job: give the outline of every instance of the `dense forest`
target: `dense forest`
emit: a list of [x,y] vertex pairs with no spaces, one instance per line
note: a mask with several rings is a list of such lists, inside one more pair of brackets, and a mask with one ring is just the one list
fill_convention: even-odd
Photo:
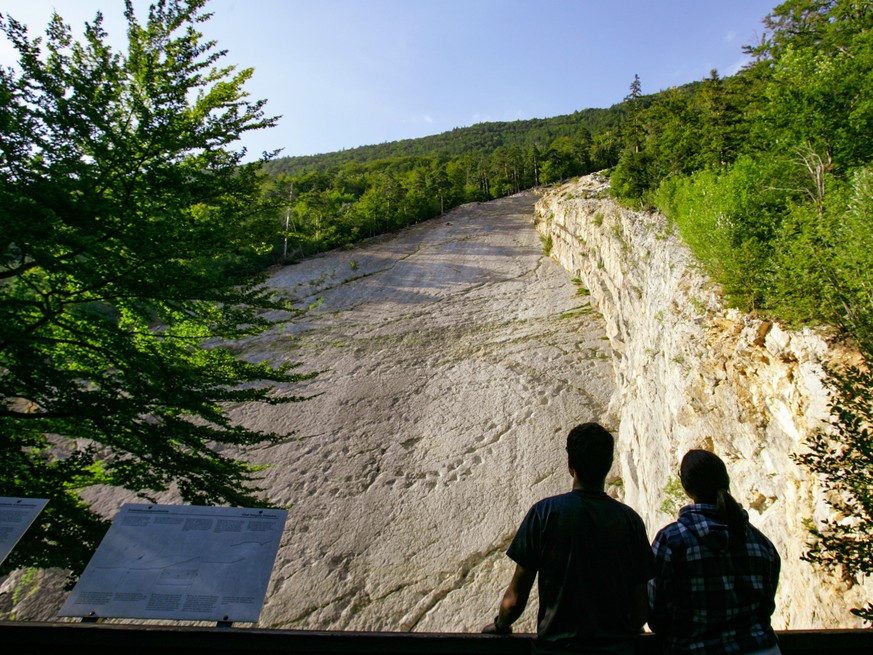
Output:
[[280,218],[284,228],[282,258],[293,259],[354,242],[440,215],[452,207],[471,201],[485,201],[615,165],[621,151],[620,128],[626,113],[625,102],[608,109],[587,109],[567,116],[502,123],[483,123],[433,136],[352,149],[315,156],[273,159],[264,165],[269,177],[265,192],[270,198],[287,200]]
[[586,109],[569,115],[543,119],[533,119],[508,122],[491,122],[481,123],[432,136],[361,147],[313,156],[289,157],[274,159],[266,163],[266,170],[273,174],[284,173],[291,176],[314,168],[322,170],[351,162],[364,163],[376,160],[418,156],[452,158],[459,157],[475,152],[488,156],[501,147],[517,146],[524,149],[535,146],[540,149],[549,147],[559,137],[577,138],[587,131],[589,135],[603,132],[621,122],[625,112],[621,104],[608,109]]

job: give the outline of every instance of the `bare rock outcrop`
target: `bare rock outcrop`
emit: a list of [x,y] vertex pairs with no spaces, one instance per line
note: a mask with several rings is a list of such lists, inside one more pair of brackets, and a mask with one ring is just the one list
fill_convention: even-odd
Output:
[[752,318],[722,305],[718,287],[701,271],[689,251],[661,214],[626,210],[607,196],[608,180],[594,174],[546,193],[536,206],[536,227],[551,243],[551,255],[588,288],[605,322],[612,348],[616,387],[609,407],[618,418],[618,469],[625,500],[642,512],[651,536],[671,519],[685,501],[677,478],[678,460],[690,447],[710,448],[726,460],[735,497],[749,510],[751,521],[773,539],[783,560],[774,624],[782,629],[862,626],[848,609],[865,605],[873,586],[824,574],[801,559],[809,539],[809,526],[827,515],[820,486],[810,473],[792,459],[812,432],[829,425],[828,396],[822,366],[836,353],[824,336],[811,330],[789,331],[773,323]]

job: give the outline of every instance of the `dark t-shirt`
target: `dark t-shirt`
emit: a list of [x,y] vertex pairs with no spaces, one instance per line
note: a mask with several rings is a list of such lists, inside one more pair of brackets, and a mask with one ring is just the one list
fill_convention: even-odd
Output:
[[632,589],[653,576],[653,555],[642,519],[634,510],[601,492],[574,490],[570,492],[541,500],[529,510],[506,554],[525,569],[537,571],[539,600],[537,648],[544,653],[551,649],[580,652],[602,648],[606,652],[626,644],[640,633],[639,626],[631,625]]

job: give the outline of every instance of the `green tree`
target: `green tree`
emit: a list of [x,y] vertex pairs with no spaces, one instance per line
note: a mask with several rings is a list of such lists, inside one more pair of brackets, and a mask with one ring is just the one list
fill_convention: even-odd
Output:
[[621,125],[621,130],[625,148],[638,153],[642,147],[644,136],[644,128],[641,116],[644,107],[641,82],[638,74],[635,74],[627,95],[624,99],[624,104],[627,110],[627,115]]
[[590,134],[583,128],[584,132],[580,132],[579,138],[575,139],[566,136],[555,139],[546,152],[542,164],[542,182],[548,184],[558,182],[587,171],[589,166]]
[[404,217],[407,224],[428,218],[436,213],[433,202],[436,196],[430,186],[426,167],[423,163],[417,165],[402,176],[402,186],[406,193],[403,203],[404,207]]
[[[769,64],[780,59],[789,49],[818,49],[830,40],[835,33],[842,32],[846,22],[838,17],[869,14],[870,9],[868,0],[787,0],[778,5],[762,20],[767,31],[758,45],[746,48],[747,52],[755,56],[757,61]],[[834,30],[834,23],[839,24]]]
[[439,214],[441,215],[445,212],[447,201],[451,192],[451,184],[447,172],[447,162],[443,160],[432,160],[428,169],[428,185],[436,193],[439,203]]
[[659,94],[648,108],[644,110],[641,119],[646,131],[646,138],[642,148],[651,163],[651,168],[648,183],[650,188],[655,188],[660,181],[669,175],[686,174],[698,168],[701,135],[699,115],[694,105],[693,96],[686,90],[671,88]]
[[680,233],[710,274],[720,283],[730,303],[746,311],[758,309],[767,304],[771,278],[773,241],[781,228],[784,209],[791,195],[776,182],[785,179],[786,161],[775,158],[763,161],[744,156],[725,169],[702,169],[687,177],[669,177],[662,182],[654,196],[655,204],[679,227]]
[[606,130],[593,135],[590,147],[590,165],[593,170],[601,170],[608,169],[616,165],[618,161],[620,153],[620,142],[618,136],[614,130]]
[[717,71],[713,68],[709,78],[703,80],[695,95],[695,99],[699,114],[700,130],[699,128],[700,152],[697,159],[702,166],[724,166],[734,161],[745,137],[745,130],[749,129],[744,119],[744,97],[750,84],[744,76],[737,76],[729,78],[720,78]]
[[649,151],[630,148],[621,152],[616,165],[610,175],[610,192],[616,197],[640,207],[643,196],[655,186],[655,163],[652,155]]
[[0,70],[0,399],[0,495],[50,498],[40,519],[3,565],[5,571],[21,566],[56,566],[79,572],[108,525],[83,501],[81,491],[96,484],[124,487],[147,499],[168,488],[193,504],[265,505],[257,468],[214,445],[246,446],[281,436],[237,425],[226,414],[228,403],[251,402],[282,403],[297,400],[286,388],[302,377],[291,364],[278,367],[242,361],[233,355],[231,342],[270,328],[263,309],[292,311],[267,293],[250,271],[260,266],[277,238],[276,208],[266,206],[260,191],[259,163],[243,164],[244,152],[230,149],[243,133],[272,126],[275,119],[264,116],[264,101],[249,101],[243,87],[253,71],[218,66],[224,52],[203,39],[196,26],[209,18],[204,0],[157,0],[142,25],[127,2],[128,46],[124,54],[109,49],[99,13],[78,42],[58,15],[54,15],[43,39],[30,39],[25,26],[6,15],[1,27],[19,53],[19,70]]
[[[796,458],[821,477],[826,493],[826,501],[842,520],[826,520],[812,530],[813,542],[803,559],[840,574],[844,580],[856,580],[873,575],[873,455],[870,430],[873,423],[873,404],[869,401],[873,393],[873,374],[868,367],[851,367],[842,371],[831,371],[830,384],[834,399],[832,410],[834,418],[833,431],[819,431],[808,442],[809,450]],[[873,622],[873,604],[868,603],[865,608],[853,608],[851,612],[869,622]]]
[[520,191],[523,166],[523,154],[521,148],[514,146],[500,146],[491,154],[492,184],[496,196],[500,197]]

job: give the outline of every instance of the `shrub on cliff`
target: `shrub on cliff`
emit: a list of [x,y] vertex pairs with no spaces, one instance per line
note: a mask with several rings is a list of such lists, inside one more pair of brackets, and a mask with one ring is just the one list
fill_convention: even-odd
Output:
[[[826,491],[826,501],[834,510],[835,519],[826,520],[812,529],[813,542],[804,559],[840,574],[844,579],[856,580],[873,574],[873,441],[870,430],[873,425],[873,405],[869,402],[873,394],[873,372],[865,368],[853,367],[842,371],[833,371],[830,379],[834,398],[832,409],[835,417],[832,432],[819,431],[809,442],[809,451],[797,457],[798,461],[820,476]],[[853,608],[852,613],[873,623],[873,604],[868,604],[866,608]]]

